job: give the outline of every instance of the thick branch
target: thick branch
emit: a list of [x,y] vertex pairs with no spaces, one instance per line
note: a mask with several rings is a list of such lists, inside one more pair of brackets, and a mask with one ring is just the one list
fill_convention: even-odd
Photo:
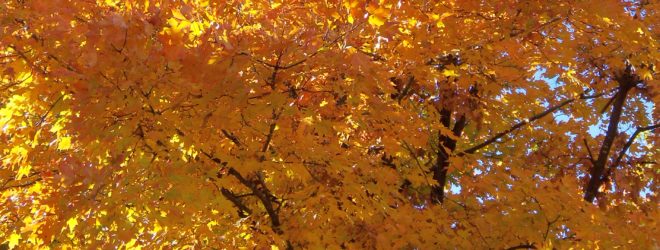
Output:
[[[436,162],[433,168],[433,179],[438,182],[437,186],[432,187],[431,197],[431,201],[435,203],[443,203],[445,195],[444,191],[447,181],[447,176],[449,164],[449,157],[451,153],[456,147],[457,141],[446,135],[439,133],[438,140],[438,151],[436,155]],[[455,137],[460,137],[465,126],[468,122],[464,114],[455,123],[452,132]],[[443,108],[440,112],[440,121],[444,126],[449,127],[451,122],[451,111]]]
[[600,149],[598,157],[595,162],[594,162],[590,172],[590,179],[585,190],[585,194],[584,199],[589,202],[592,202],[597,197],[599,192],[598,190],[604,181],[603,176],[611,147],[618,132],[618,127],[627,96],[628,91],[635,85],[625,82],[620,82],[620,87],[613,104],[612,111],[606,134]]

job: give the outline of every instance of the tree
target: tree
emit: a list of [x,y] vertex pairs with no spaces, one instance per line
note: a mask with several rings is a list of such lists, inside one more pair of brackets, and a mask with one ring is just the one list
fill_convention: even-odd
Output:
[[360,0],[330,1],[132,1],[14,0],[0,6],[0,127],[0,194],[0,239],[7,248],[238,248],[391,248],[418,249],[649,248],[658,247],[658,139],[660,90],[657,78],[659,26],[658,5],[655,1],[364,1]]

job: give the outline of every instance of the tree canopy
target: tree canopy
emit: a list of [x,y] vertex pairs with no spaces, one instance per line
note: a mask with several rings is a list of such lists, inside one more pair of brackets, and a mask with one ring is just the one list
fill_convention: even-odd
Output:
[[220,1],[196,0],[125,1],[113,0],[7,0],[0,7],[0,246],[19,249],[78,248],[165,249],[207,248],[336,249],[536,249],[598,248],[649,249],[659,246],[658,141],[660,90],[657,71],[660,33],[659,2],[644,0],[554,1],[478,0],[359,0],[325,1],[236,0]]

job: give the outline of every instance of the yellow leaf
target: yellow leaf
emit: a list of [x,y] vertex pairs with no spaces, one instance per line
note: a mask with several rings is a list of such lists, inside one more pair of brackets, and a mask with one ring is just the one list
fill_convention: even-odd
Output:
[[24,160],[27,156],[28,152],[27,149],[24,148],[20,146],[14,146],[10,151],[10,155],[12,155],[14,159],[19,159]]
[[20,180],[21,179],[25,176],[28,176],[31,170],[32,166],[28,164],[20,166],[16,177],[16,180]]
[[312,116],[310,116],[303,118],[303,120],[302,121],[307,124],[310,125],[314,124],[313,123],[314,119]]
[[115,7],[119,2],[119,0],[105,0],[105,4],[111,7]]
[[638,70],[638,74],[640,75],[642,79],[647,80],[653,80],[653,74],[651,70],[644,68],[642,68]]
[[39,136],[40,138],[41,130],[38,130],[33,139],[32,144],[31,142],[31,147],[34,148],[37,146],[39,142],[38,141]]
[[71,148],[71,138],[69,137],[61,137],[58,144],[58,149],[61,150],[67,150]]
[[240,233],[239,236],[240,237],[246,240],[249,240],[252,236],[252,234],[244,232],[242,233]]
[[34,79],[32,74],[29,72],[20,72],[18,76],[17,77],[23,85],[27,84],[32,83]]
[[152,231],[150,232],[154,233],[154,234],[159,232],[162,231],[163,228],[162,228],[158,222],[157,220],[154,224],[154,227]]
[[50,132],[56,133],[61,130],[63,129],[63,127],[60,121],[62,120],[58,120],[51,128],[49,131]]
[[28,192],[35,193],[40,193],[43,187],[41,183],[42,182],[37,182],[31,186],[28,190]]
[[181,10],[175,9],[172,10],[173,17],[174,17],[180,20],[186,20],[186,17],[179,11]]
[[217,221],[213,220],[214,221],[211,221],[207,223],[207,228],[208,226],[209,230],[212,230],[212,227],[215,226],[219,225]]
[[277,9],[276,8],[282,5],[282,3],[280,2],[272,2],[271,4],[271,8],[273,9]]
[[442,74],[445,76],[450,77],[456,77],[460,76],[455,72],[457,71],[453,70],[452,70],[447,69],[443,70]]
[[375,27],[381,26],[383,25],[385,21],[379,17],[374,15],[371,15],[368,20],[369,24],[373,25],[371,26],[377,26]]
[[368,21],[371,25],[376,27],[381,26],[385,23],[388,15],[388,10],[384,8],[379,8],[375,10],[374,10],[369,17]]
[[199,36],[200,35],[203,33],[203,24],[198,22],[193,22],[195,23],[192,23],[190,27],[191,27],[192,34]]
[[73,230],[78,224],[78,223],[75,217],[70,218],[67,222],[66,222],[69,229],[69,231],[73,231]]
[[444,18],[454,15],[451,13],[443,13],[442,15],[434,14],[432,14],[430,15],[431,19],[436,21],[436,25],[438,28],[442,28],[446,26],[445,25],[443,21]]
[[138,245],[139,246],[136,246],[137,240],[135,239],[131,239],[130,241],[126,243],[125,247],[127,247],[124,249],[142,249],[142,247]]
[[11,234],[8,241],[9,249],[12,249],[17,246],[21,237],[19,234],[14,233],[12,234]]

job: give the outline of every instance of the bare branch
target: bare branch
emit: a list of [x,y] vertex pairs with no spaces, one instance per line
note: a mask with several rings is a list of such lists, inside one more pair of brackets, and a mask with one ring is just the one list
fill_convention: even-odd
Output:
[[45,119],[55,106],[56,105],[63,99],[64,95],[60,95],[56,101],[50,105],[49,109],[41,116],[39,121],[37,122],[35,126],[40,126],[45,120]]
[[588,152],[590,159],[590,160],[592,164],[595,163],[595,158],[594,158],[590,148],[587,142],[586,138],[584,139],[583,140],[584,145]]
[[277,125],[277,121],[279,118],[279,117],[283,111],[283,109],[279,109],[281,110],[277,113],[273,112],[273,120],[274,120],[271,124],[269,128],[269,132],[265,141],[262,147],[262,148],[261,152],[266,152],[268,149],[271,141],[274,134],[275,129]]
[[622,159],[625,155],[627,151],[633,143],[637,136],[641,133],[647,131],[656,129],[660,127],[660,124],[656,124],[654,125],[643,127],[638,127],[634,133],[633,133],[619,153],[618,157],[617,158],[610,168],[613,169],[617,167],[620,163]]
[[222,129],[221,130],[221,131],[225,137],[226,137],[232,141],[236,146],[240,147],[241,145],[241,144],[237,137],[232,133],[227,131],[228,130]]
[[537,249],[537,247],[532,243],[524,243],[526,244],[522,244],[515,246],[507,248],[505,249],[508,250],[525,249]]
[[252,214],[252,210],[242,203],[242,202],[239,197],[229,190],[223,187],[222,189],[221,187],[221,193],[229,200],[239,209],[238,213],[240,217],[245,217],[248,215]]
[[489,139],[479,144],[465,150],[457,154],[457,155],[461,156],[465,154],[472,154],[481,149],[495,142],[499,139],[512,132],[520,128],[525,125],[542,118],[562,108],[567,105],[572,103],[577,100],[584,100],[596,98],[606,94],[602,93],[600,94],[590,96],[582,95],[578,98],[574,98],[566,100],[556,105],[551,107],[545,111],[522,121],[514,125],[510,128],[497,134]]
[[[281,229],[278,228],[281,224],[279,217],[279,215],[273,205],[271,198],[275,197],[265,185],[265,184],[260,178],[258,173],[257,176],[257,180],[249,180],[245,178],[242,174],[232,167],[226,167],[227,163],[222,161],[221,159],[215,157],[207,152],[202,150],[201,152],[211,160],[216,163],[228,168],[228,174],[234,177],[242,184],[251,190],[252,194],[254,194],[261,202],[264,207],[270,218],[273,229],[275,231],[278,233],[282,233]],[[234,195],[232,198],[236,198],[238,200],[239,198]],[[240,207],[239,207],[239,209],[245,209]]]

